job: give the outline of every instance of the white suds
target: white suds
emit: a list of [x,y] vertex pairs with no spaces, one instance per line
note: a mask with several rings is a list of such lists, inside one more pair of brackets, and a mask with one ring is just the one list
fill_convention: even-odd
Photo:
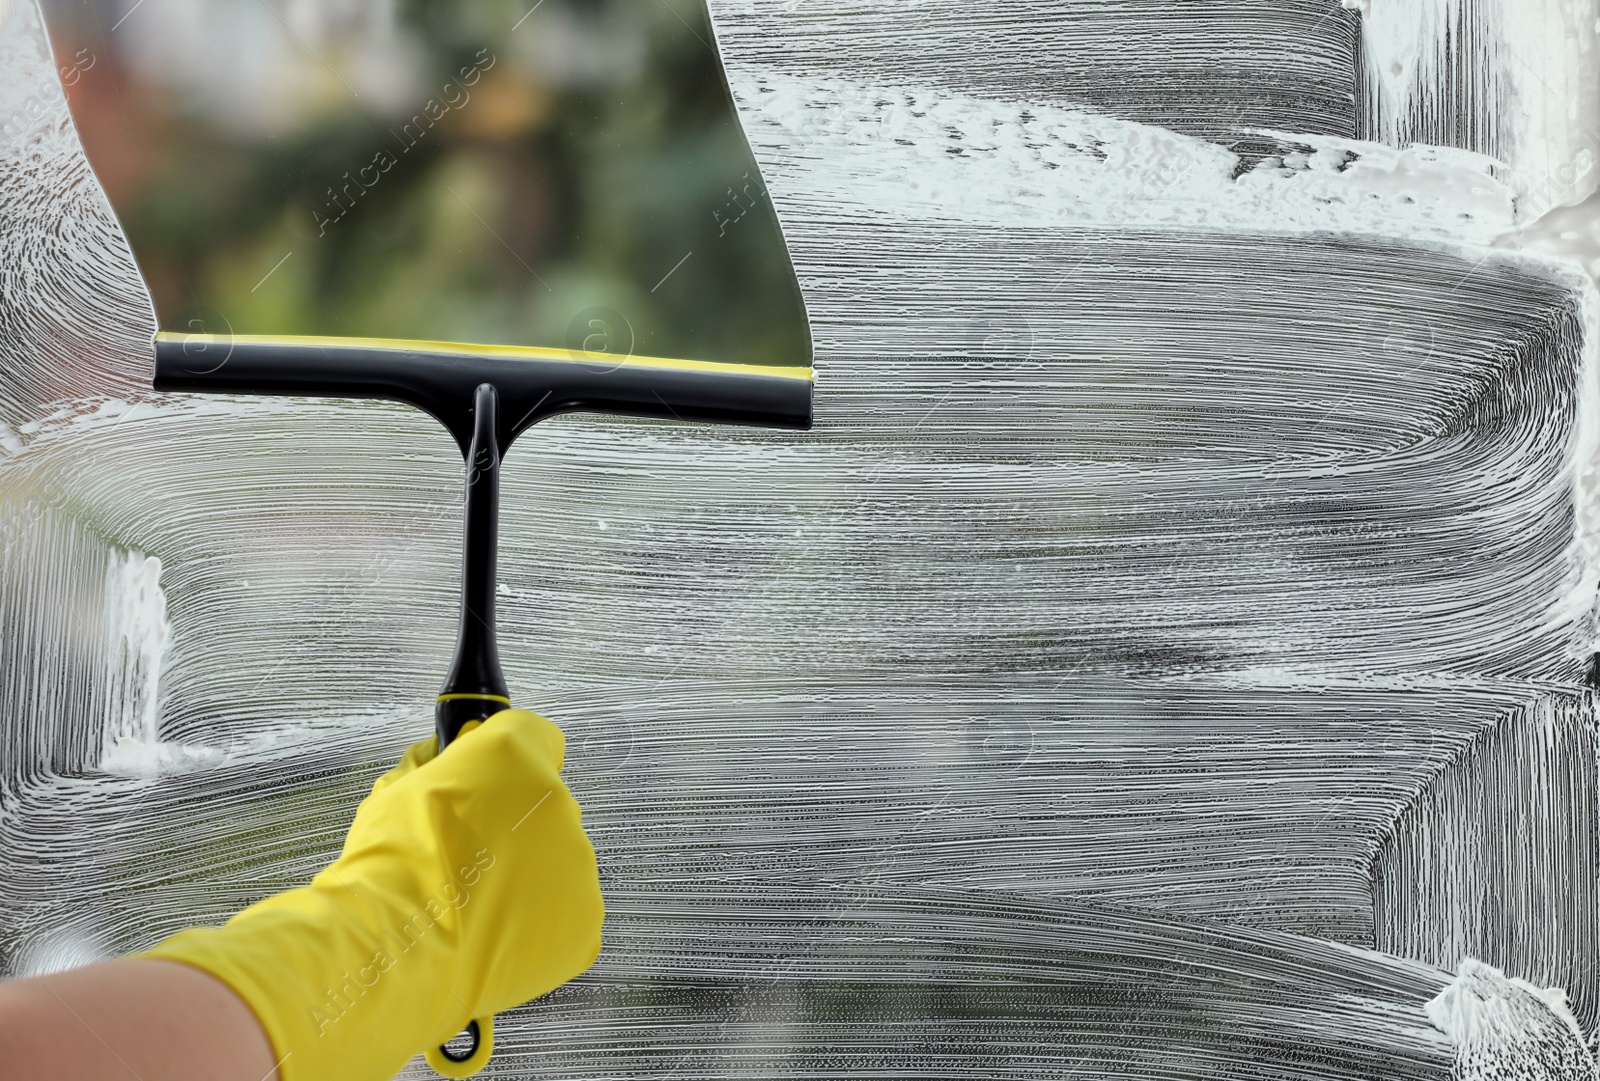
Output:
[[1527,223],[1558,207],[1579,202],[1595,191],[1600,168],[1600,66],[1597,62],[1596,9],[1592,0],[1342,0],[1344,7],[1359,11],[1368,87],[1368,119],[1371,137],[1400,148],[1416,143],[1449,145],[1486,153],[1506,163],[1506,179],[1519,195],[1518,222]]
[[115,956],[115,952],[94,930],[70,922],[48,929],[25,940],[14,961],[11,974],[20,977],[43,976],[80,967]]
[[108,609],[105,621],[108,633],[106,685],[110,688],[110,708],[100,769],[109,773],[134,777],[152,777],[165,773],[215,766],[223,759],[220,751],[210,748],[161,741],[159,728],[161,671],[171,630],[166,611],[166,598],[160,584],[161,560],[134,552],[113,554],[107,587]]
[[155,744],[158,740],[158,700],[160,669],[171,628],[166,617],[166,599],[160,585],[161,561],[135,552],[112,558],[107,589],[109,609],[107,623],[112,639],[108,653],[112,668],[106,674],[120,707],[107,726],[105,752],[107,760],[116,756],[121,745]]
[[1456,1043],[1456,1081],[1505,1081],[1528,1078],[1548,1078],[1563,1081],[1589,1081],[1600,1076],[1581,1029],[1561,990],[1540,988],[1524,980],[1509,977],[1492,966],[1468,958],[1459,965],[1457,979],[1425,1005],[1429,1020]]
[[1378,143],[1267,131],[1253,133],[1277,145],[1277,152],[1251,163],[1212,141],[1094,113],[1032,103],[1002,102],[912,86],[865,85],[844,79],[761,72],[735,81],[735,92],[753,110],[750,137],[755,148],[775,154],[804,145],[814,198],[836,211],[847,206],[891,216],[1048,227],[1099,225],[1197,230],[1365,232],[1389,236],[1489,242],[1514,226],[1515,192],[1496,176],[1495,160],[1469,151],[1419,145],[1398,150]]

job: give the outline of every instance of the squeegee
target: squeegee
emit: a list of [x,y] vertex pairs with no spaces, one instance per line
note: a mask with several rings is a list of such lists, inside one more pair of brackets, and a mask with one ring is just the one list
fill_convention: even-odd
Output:
[[441,749],[456,737],[463,725],[509,707],[510,699],[495,643],[495,606],[500,464],[516,437],[543,419],[563,413],[588,412],[668,420],[803,429],[811,427],[811,369],[633,357],[621,359],[553,349],[360,339],[158,334],[155,342],[154,386],[157,390],[268,395],[387,399],[412,405],[435,417],[456,440],[466,464],[464,553],[460,619],[454,659],[436,702],[435,723]]
[[[495,628],[500,467],[505,453],[519,435],[543,419],[565,413],[585,412],[668,420],[805,430],[812,424],[812,369],[590,354],[551,349],[351,338],[192,335],[161,332],[155,338],[154,387],[160,391],[382,399],[410,404],[432,415],[455,438],[465,464],[464,535],[460,616],[454,658],[435,702],[434,719],[440,750],[450,743],[468,722],[483,720],[512,704],[497,650]],[[463,1053],[439,1049],[450,1064],[467,1064],[492,1042],[492,1018],[478,1018],[467,1027],[471,1046]]]

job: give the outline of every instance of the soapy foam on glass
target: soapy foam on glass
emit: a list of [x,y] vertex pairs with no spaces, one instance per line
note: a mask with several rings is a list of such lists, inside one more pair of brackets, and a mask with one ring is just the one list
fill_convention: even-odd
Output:
[[[501,567],[501,644],[514,694],[560,721],[608,889],[607,949],[595,971],[497,1026],[503,1066],[529,1076],[837,1076],[842,1069],[910,1076],[1563,1077],[1593,1074],[1595,886],[1593,454],[1595,291],[1569,210],[1594,187],[1581,138],[1558,138],[1561,96],[1593,77],[1589,5],[1542,5],[1578,30],[1542,40],[1496,5],[1422,4],[1414,26],[1381,2],[1193,5],[999,3],[981,16],[947,2],[727,0],[713,4],[718,41],[805,291],[819,367],[818,429],[808,437],[573,417],[542,424],[507,459]],[[33,2],[18,0],[0,22],[0,246],[1,691],[9,735],[0,751],[0,952],[10,973],[44,971],[137,947],[302,880],[333,854],[358,797],[406,742],[422,735],[455,625],[460,454],[429,417],[385,404],[166,397],[144,390],[152,316],[127,250],[79,154]],[[1475,63],[1442,62],[1437,50],[1464,40]],[[1536,48],[1541,88],[1513,60]]]

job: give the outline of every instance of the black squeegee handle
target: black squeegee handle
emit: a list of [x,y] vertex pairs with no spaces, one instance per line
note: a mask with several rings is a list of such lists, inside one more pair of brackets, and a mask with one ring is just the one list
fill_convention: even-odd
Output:
[[482,384],[474,390],[473,405],[474,428],[466,459],[462,593],[456,652],[442,690],[436,701],[435,719],[438,745],[441,750],[471,721],[482,720],[512,705],[498,654],[495,627],[495,597],[497,586],[497,546],[501,452],[496,435],[499,417],[498,392],[492,384]]

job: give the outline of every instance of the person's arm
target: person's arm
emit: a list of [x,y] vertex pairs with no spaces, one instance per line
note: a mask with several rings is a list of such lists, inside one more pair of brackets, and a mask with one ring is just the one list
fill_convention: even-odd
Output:
[[276,1081],[276,1067],[268,1040],[247,1004],[223,982],[189,966],[158,960],[126,959],[96,964],[51,976],[0,982],[0,1073],[48,1081]]
[[[464,732],[440,754],[433,739],[416,745],[378,782],[358,810],[339,858],[310,882],[252,905],[220,927],[183,930],[142,955],[49,977],[0,983],[0,1075],[50,1081],[133,1076],[142,1081],[266,1081],[386,1081],[417,1052],[431,1051],[434,1068],[462,1077],[482,1067],[492,1047],[491,1016],[547,992],[586,970],[598,954],[603,911],[594,854],[581,825],[579,807],[560,778],[565,742],[554,724],[527,711],[505,710]],[[466,1062],[445,1061],[436,1050],[474,1018],[480,1022],[480,1049]]]

